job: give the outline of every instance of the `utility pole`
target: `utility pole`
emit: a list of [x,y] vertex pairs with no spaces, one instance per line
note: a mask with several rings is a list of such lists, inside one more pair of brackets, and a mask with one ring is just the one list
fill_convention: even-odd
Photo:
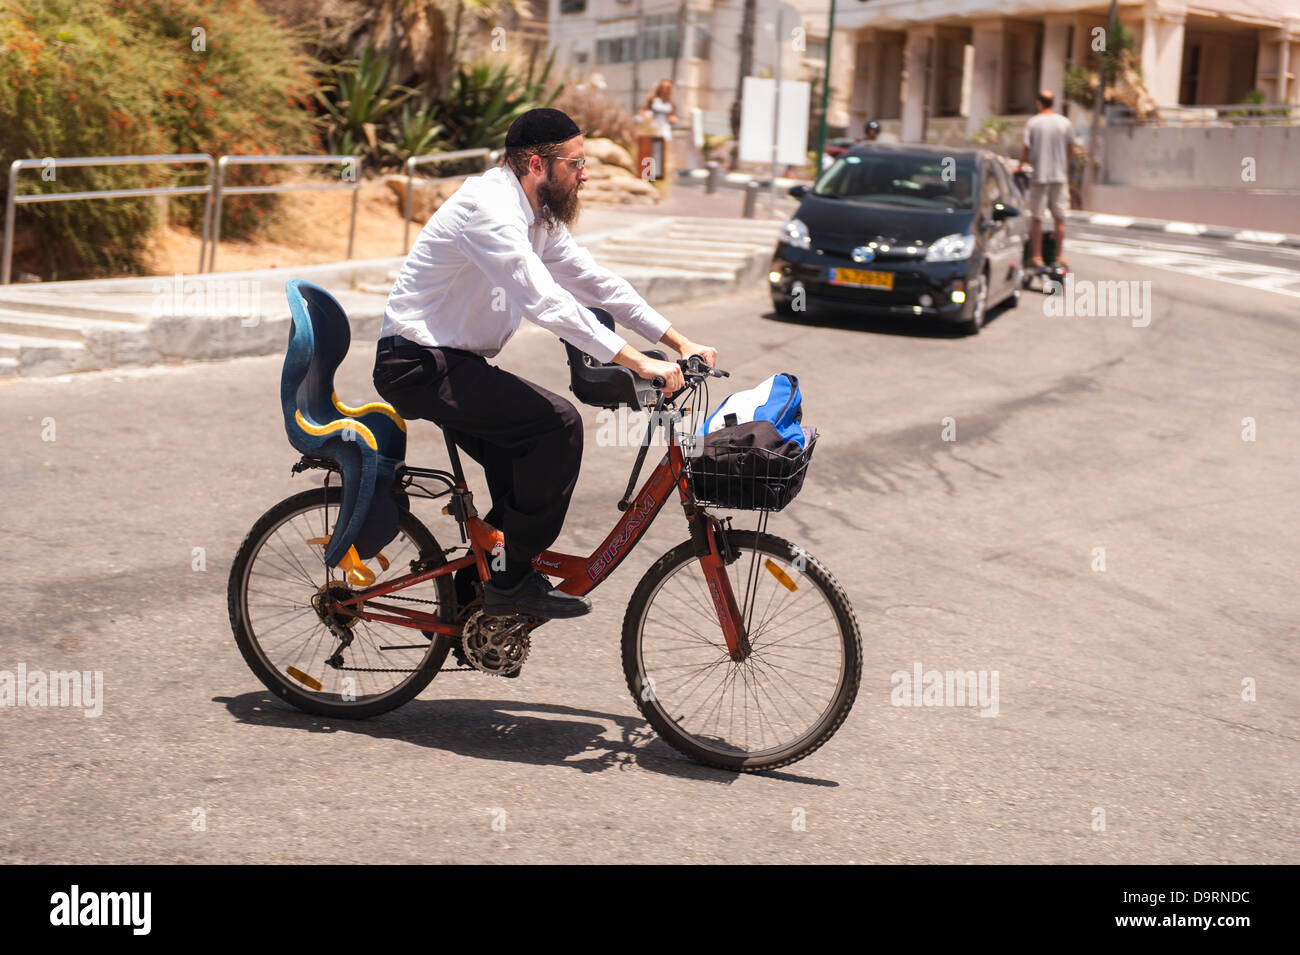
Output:
[[821,171],[826,138],[828,94],[831,80],[831,68],[836,6],[836,0],[831,0],[826,47],[826,55],[823,82],[816,163],[813,173],[814,180],[820,175]]
[[[1101,53],[1098,64],[1098,89],[1094,97],[1090,128],[1089,145],[1089,155],[1085,164],[1084,177],[1081,193],[1081,199],[1085,209],[1093,209],[1093,196],[1096,174],[1096,166],[1101,154],[1099,147],[1100,135],[1100,120],[1109,71],[1108,67],[1111,51],[1104,49]],[[1106,40],[1107,47],[1114,39],[1117,21],[1117,0],[1111,0]]]
[[683,53],[683,46],[690,42],[692,30],[691,31],[690,13],[687,0],[681,0],[677,18],[676,35],[676,43],[673,56],[671,74],[671,81],[673,85],[674,101],[676,101],[679,69],[679,62]]
[[643,0],[638,0],[636,14],[637,19],[634,40],[634,51],[632,75],[632,104],[631,108],[634,115],[641,109],[639,97],[640,85],[639,65],[641,57],[643,38],[642,34],[643,14]]

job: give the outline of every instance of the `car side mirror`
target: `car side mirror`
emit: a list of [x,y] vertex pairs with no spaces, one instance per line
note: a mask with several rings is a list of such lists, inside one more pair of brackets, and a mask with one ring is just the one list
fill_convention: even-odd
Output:
[[789,190],[789,195],[795,198],[801,198],[808,193],[808,186],[801,184],[793,186]]
[[1013,206],[1003,203],[995,203],[993,207],[993,217],[994,221],[1003,221],[1021,214],[1020,210]]

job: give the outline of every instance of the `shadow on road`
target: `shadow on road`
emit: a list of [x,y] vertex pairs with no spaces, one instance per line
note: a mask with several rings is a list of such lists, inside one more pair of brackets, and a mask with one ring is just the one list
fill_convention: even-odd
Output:
[[[213,697],[241,722],[249,725],[300,730],[315,733],[347,732],[387,740],[397,740],[469,757],[539,765],[564,765],[589,773],[634,767],[671,776],[725,784],[733,783],[740,774],[692,763],[663,742],[643,720],[564,705],[505,700],[452,699],[411,701],[400,709],[369,720],[349,720],[316,716],[292,709],[268,692],[253,692],[234,697]],[[820,786],[837,787],[836,781],[771,770],[754,776]],[[611,739],[611,723],[619,739]]]
[[[786,325],[859,331],[869,333],[931,339],[962,339],[970,336],[955,325],[929,318],[919,318],[855,311],[850,307],[838,308],[819,304],[816,309],[811,309],[801,314],[785,316],[771,310],[760,317]],[[985,329],[1006,312],[1014,310],[1016,306],[1006,303],[989,308],[985,318]]]

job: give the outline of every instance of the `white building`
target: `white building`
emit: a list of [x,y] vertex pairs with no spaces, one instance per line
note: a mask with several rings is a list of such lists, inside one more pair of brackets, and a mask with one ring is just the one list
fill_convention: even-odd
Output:
[[[692,108],[728,113],[737,94],[744,0],[551,0],[549,34],[557,69],[571,68],[584,79],[598,73],[605,80],[607,95],[635,111],[642,106],[660,79],[675,79],[677,115],[685,122]],[[783,79],[803,79],[818,85],[825,64],[828,0],[793,0],[794,15],[785,18],[781,68]],[[751,76],[774,76],[778,46],[776,0],[757,0]],[[836,75],[831,87],[847,88],[853,74],[848,46],[837,40],[832,69]],[[828,112],[831,124],[843,124],[847,119],[843,105]],[[678,49],[679,17],[683,42]],[[637,57],[638,20],[641,43]]]
[[[852,49],[853,77],[849,105],[850,124],[857,128],[867,118],[885,119],[907,141],[958,142],[975,132],[986,117],[1023,118],[1034,112],[1034,93],[1042,87],[1056,92],[1059,103],[1066,69],[1073,64],[1094,67],[1093,30],[1106,27],[1109,3],[1101,0],[844,0],[837,7],[836,33],[842,29]],[[1300,104],[1300,0],[1119,0],[1119,19],[1135,36],[1144,84],[1159,106],[1237,104],[1255,89],[1270,103]]]

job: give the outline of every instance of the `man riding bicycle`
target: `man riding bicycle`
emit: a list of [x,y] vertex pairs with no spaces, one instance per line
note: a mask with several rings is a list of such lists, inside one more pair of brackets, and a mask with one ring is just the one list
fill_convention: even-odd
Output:
[[403,417],[431,419],[484,469],[493,504],[484,520],[505,532],[504,570],[494,561],[491,580],[484,585],[484,612],[491,616],[522,614],[543,618],[579,616],[590,611],[590,599],[554,591],[545,577],[532,568],[532,560],[558,538],[579,473],[583,443],[582,419],[570,401],[485,361],[499,353],[525,317],[602,361],[616,361],[644,379],[664,378],[666,394],[679,390],[685,382],[679,365],[643,354],[601,323],[573,294],[597,303],[648,340],[671,346],[685,358],[696,355],[712,366],[717,350],[695,343],[676,330],[623,279],[597,264],[567,231],[579,213],[578,193],[587,178],[582,134],[572,119],[559,110],[544,108],[527,111],[512,123],[506,135],[504,164],[467,180],[424,226],[399,273],[386,306],[373,376],[376,389]]

